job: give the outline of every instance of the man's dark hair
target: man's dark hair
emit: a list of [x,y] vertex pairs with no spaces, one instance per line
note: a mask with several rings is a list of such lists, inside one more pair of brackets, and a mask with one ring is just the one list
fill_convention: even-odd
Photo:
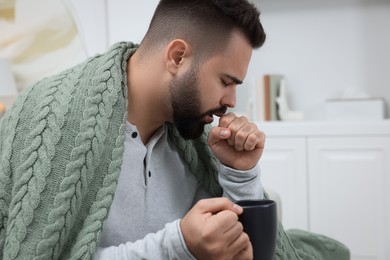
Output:
[[160,0],[152,19],[148,30],[142,43],[147,49],[161,46],[176,38],[187,40],[195,51],[200,50],[206,55],[214,52],[223,49],[234,31],[239,31],[245,36],[249,44],[254,48],[258,48],[263,45],[266,37],[262,26],[259,19],[260,13],[253,4],[245,0]]

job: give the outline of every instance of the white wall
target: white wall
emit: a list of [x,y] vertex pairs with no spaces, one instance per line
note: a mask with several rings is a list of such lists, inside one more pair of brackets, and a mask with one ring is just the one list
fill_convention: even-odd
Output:
[[[155,8],[159,0],[149,0],[145,1],[131,0],[62,0],[68,5],[71,10],[82,38],[88,57],[105,51],[113,44],[120,41],[131,41],[138,43],[141,41],[147,29]],[[90,6],[94,6],[92,10]]]
[[[335,1],[327,1],[312,3],[302,0],[290,2],[264,0],[257,4],[262,12],[261,18],[267,34],[267,40],[265,45],[254,53],[247,77],[250,83],[265,73],[281,73],[285,75],[287,80],[290,105],[293,109],[304,111],[307,120],[319,120],[325,117],[324,109],[325,99],[339,97],[345,92],[363,92],[373,97],[384,97],[390,105],[390,85],[389,81],[390,67],[390,2],[374,0],[364,1],[352,0],[339,2]],[[240,89],[240,106],[245,103],[249,87]]]
[[108,15],[109,43],[112,44],[119,41],[131,41],[139,44],[147,30],[155,8],[157,6],[158,0],[149,0],[145,1],[131,0],[108,0]]
[[98,53],[106,51],[108,47],[107,4],[107,0],[62,0],[69,8],[73,16],[80,34],[87,56],[92,56]]

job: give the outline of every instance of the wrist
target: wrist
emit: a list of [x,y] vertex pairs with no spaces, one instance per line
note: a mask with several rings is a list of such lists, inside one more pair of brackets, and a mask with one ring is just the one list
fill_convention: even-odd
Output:
[[180,259],[196,259],[192,253],[189,248],[182,232],[182,221],[180,218],[177,222],[177,230],[180,242],[180,245],[178,245],[178,248],[181,248],[176,251],[182,252],[178,254],[182,256]]

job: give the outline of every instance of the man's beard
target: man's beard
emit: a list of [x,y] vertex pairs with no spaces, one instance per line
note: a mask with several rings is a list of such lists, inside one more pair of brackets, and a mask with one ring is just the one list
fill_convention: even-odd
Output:
[[196,67],[192,67],[189,71],[179,78],[173,79],[170,86],[171,102],[174,123],[180,134],[185,139],[195,139],[201,136],[204,130],[205,123],[203,119],[204,115],[211,115],[215,113],[224,114],[228,108],[225,106],[212,109],[204,113],[201,113],[200,103],[200,94],[197,88],[197,71]]

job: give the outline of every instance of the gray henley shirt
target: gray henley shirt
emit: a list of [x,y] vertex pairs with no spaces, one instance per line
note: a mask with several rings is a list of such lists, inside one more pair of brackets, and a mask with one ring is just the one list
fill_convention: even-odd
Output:
[[[101,235],[100,246],[94,256],[95,260],[108,259],[112,260],[119,259],[123,260],[130,259],[195,259],[186,246],[180,228],[180,221],[198,200],[212,197],[207,191],[200,186],[196,178],[191,172],[187,164],[180,156],[173,142],[169,137],[166,125],[162,126],[152,137],[146,145],[142,143],[136,126],[126,123],[126,135],[124,156],[117,187],[112,205]],[[248,171],[239,171],[220,164],[219,181],[224,191],[223,196],[235,201],[241,199],[258,199],[263,197],[263,191],[260,179],[259,165]]]

